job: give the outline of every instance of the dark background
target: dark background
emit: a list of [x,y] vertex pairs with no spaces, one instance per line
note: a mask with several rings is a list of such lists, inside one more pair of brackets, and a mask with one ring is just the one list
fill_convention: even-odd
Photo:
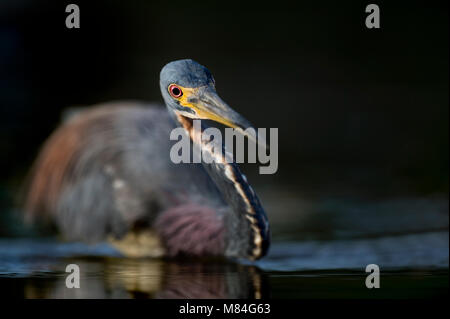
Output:
[[[109,100],[126,99],[162,102],[158,84],[160,68],[173,59],[191,58],[208,67],[216,78],[218,92],[230,105],[259,127],[279,127],[279,171],[274,175],[257,176],[257,167],[246,169],[257,185],[271,186],[284,185],[301,194],[333,194],[371,198],[441,194],[448,197],[448,83],[449,79],[448,36],[448,1],[427,2],[405,1],[376,2],[381,8],[381,30],[367,29],[364,23],[366,16],[365,7],[373,1],[350,2],[335,1],[290,3],[281,1],[262,3],[195,1],[72,1],[81,7],[81,29],[65,29],[67,1],[4,1],[0,2],[0,190],[0,211],[4,211],[15,205],[27,172],[41,145],[60,121],[63,110],[73,106],[84,106]],[[7,231],[0,216],[0,233],[10,235],[13,231]]]

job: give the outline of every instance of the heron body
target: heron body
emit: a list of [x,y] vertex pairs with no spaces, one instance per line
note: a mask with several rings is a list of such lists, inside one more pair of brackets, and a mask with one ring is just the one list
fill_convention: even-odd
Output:
[[92,242],[108,240],[127,256],[220,256],[256,259],[264,256],[269,246],[270,234],[267,217],[256,195],[235,162],[230,163],[221,158],[212,163],[173,163],[169,156],[171,144],[170,133],[177,126],[183,127],[193,143],[204,143],[194,138],[197,133],[192,124],[193,119],[209,119],[233,127],[244,129],[251,125],[224,103],[216,94],[212,76],[206,68],[191,60],[180,60],[167,64],[161,72],[160,85],[166,107],[133,103],[111,103],[97,106],[81,112],[60,126],[46,142],[35,164],[27,198],[27,211],[30,217],[47,217],[52,219],[66,239]]

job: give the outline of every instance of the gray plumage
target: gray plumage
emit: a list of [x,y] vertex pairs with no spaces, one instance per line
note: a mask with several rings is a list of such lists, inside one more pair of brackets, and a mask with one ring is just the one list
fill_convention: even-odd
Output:
[[[267,250],[270,237],[266,215],[256,196],[239,171],[236,164],[183,164],[173,164],[169,157],[170,149],[174,142],[169,140],[171,130],[179,125],[176,110],[186,109],[173,101],[167,91],[167,85],[174,82],[183,87],[204,87],[213,88],[214,81],[208,69],[191,60],[184,60],[169,63],[161,73],[161,90],[167,109],[162,106],[123,102],[100,105],[76,115],[60,127],[46,143],[35,165],[28,198],[27,209],[30,217],[49,216],[67,239],[93,242],[112,238],[119,241],[129,234],[153,231],[163,247],[164,255],[173,256],[181,254],[198,256],[211,255],[224,255],[230,257],[260,258]],[[237,113],[228,112],[233,118],[237,119]]]

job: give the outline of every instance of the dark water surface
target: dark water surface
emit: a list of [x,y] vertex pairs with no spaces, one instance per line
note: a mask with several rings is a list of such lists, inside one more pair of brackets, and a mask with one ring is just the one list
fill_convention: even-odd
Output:
[[[295,298],[430,298],[448,295],[449,239],[449,229],[448,199],[444,196],[433,196],[421,198],[401,198],[366,200],[337,197],[325,197],[314,200],[299,196],[297,191],[288,188],[278,191],[272,189],[261,192],[272,227],[272,244],[268,256],[254,263],[243,261],[232,262],[216,261],[133,259],[124,258],[107,244],[89,245],[78,243],[65,243],[53,238],[31,237],[36,235],[10,231],[20,237],[0,238],[0,292],[7,297],[46,298]],[[366,274],[365,269],[368,264],[378,264],[381,272],[380,289],[367,289],[365,285]],[[66,289],[66,266],[72,263],[79,265],[81,274],[80,289]],[[10,214],[9,226],[21,229],[23,223]]]
[[[448,243],[448,230],[418,234],[364,239],[334,240],[320,241],[316,240],[275,242],[268,256],[257,263],[239,262],[178,260],[132,259],[123,258],[106,244],[92,246],[76,243],[62,243],[52,239],[0,239],[0,283],[2,293],[7,297],[46,298],[266,298],[430,298],[448,295],[448,264],[449,260]],[[379,265],[381,272],[381,289],[367,289],[365,285],[365,266],[373,263]],[[81,274],[80,289],[67,289],[65,283],[66,277],[65,266],[73,263],[79,265]]]

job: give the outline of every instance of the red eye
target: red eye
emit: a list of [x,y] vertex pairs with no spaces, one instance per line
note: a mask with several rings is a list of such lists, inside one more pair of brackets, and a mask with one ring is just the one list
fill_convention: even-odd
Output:
[[171,84],[169,87],[169,91],[172,97],[177,98],[181,97],[183,94],[181,88],[174,84]]

